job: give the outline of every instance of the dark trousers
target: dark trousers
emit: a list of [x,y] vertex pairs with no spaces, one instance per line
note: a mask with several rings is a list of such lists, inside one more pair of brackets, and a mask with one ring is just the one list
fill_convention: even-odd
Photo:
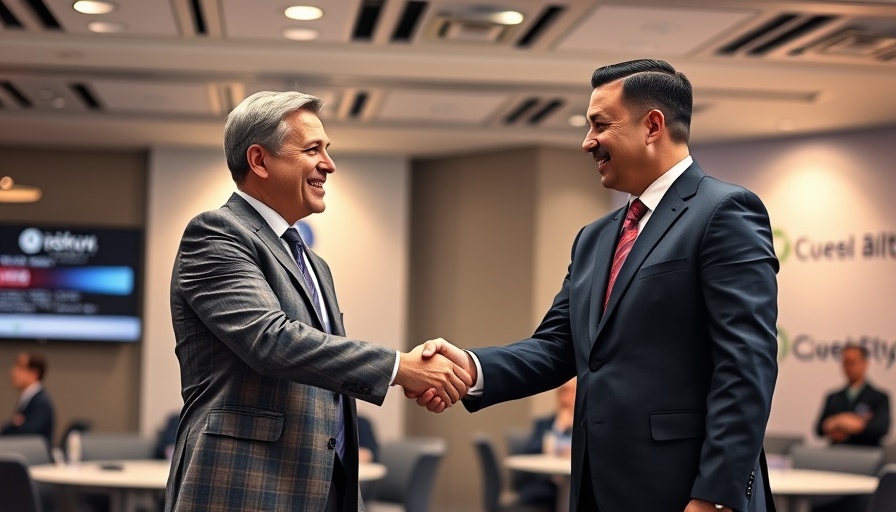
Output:
[[347,491],[347,479],[346,472],[340,458],[336,454],[334,462],[332,479],[325,512],[343,512],[345,498]]
[[587,454],[585,455],[582,473],[583,478],[580,479],[579,496],[570,498],[577,500],[577,510],[580,512],[598,512],[595,495],[593,487],[590,466]]

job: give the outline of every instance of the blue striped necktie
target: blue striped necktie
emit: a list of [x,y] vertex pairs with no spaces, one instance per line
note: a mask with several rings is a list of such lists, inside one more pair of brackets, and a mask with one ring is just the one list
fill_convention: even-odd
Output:
[[[313,306],[319,317],[323,322],[324,318],[321,310],[319,298],[320,294],[312,278],[309,270],[305,262],[304,252],[305,252],[304,244],[298,232],[295,228],[289,228],[281,237],[287,241],[293,256],[299,268],[305,283],[311,295]],[[337,430],[336,444],[335,448],[340,458],[344,460],[345,442],[345,424],[342,399],[342,395],[337,393],[338,401],[337,406],[338,410],[337,415]],[[328,323],[324,321],[324,329],[327,330]]]

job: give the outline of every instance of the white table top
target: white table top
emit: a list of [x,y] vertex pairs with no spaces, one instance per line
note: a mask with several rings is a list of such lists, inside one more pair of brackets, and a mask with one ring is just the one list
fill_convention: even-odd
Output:
[[[798,469],[770,469],[769,481],[773,494],[802,496],[827,495],[870,494],[877,490],[878,477],[844,473]],[[557,475],[569,475],[571,471],[570,459],[542,454],[516,455],[506,457],[503,462],[510,469],[535,473]]]
[[98,487],[138,489],[165,489],[171,464],[166,460],[117,460],[115,461],[85,461],[76,466],[59,466],[52,464],[36,465],[28,468],[34,481],[57,484]]
[[[32,477],[35,481],[67,485],[137,489],[164,489],[167,483],[170,467],[169,460],[117,460],[115,461],[86,461],[77,466],[59,466],[52,464],[35,465],[29,468]],[[387,470],[384,465],[376,463],[360,463],[359,468],[359,480],[364,481],[376,480],[385,476]],[[102,469],[111,466],[121,469]]]
[[542,454],[531,454],[529,455],[517,455],[509,456],[504,459],[504,464],[510,469],[535,473],[555,475],[571,475],[571,459],[557,456]]
[[844,473],[799,469],[769,469],[769,483],[774,495],[797,495],[804,496],[872,494],[876,490],[878,483],[878,477]]

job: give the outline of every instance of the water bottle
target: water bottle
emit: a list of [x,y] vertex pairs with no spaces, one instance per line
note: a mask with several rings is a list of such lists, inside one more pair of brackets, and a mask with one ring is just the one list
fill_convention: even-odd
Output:
[[80,464],[82,455],[81,432],[77,430],[73,430],[68,436],[67,441],[67,452],[69,465],[76,466]]

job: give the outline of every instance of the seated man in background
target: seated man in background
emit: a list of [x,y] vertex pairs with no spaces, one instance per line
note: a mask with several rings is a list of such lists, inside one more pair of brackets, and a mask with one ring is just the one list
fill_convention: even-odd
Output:
[[52,439],[54,428],[54,407],[47,392],[43,389],[42,380],[45,374],[47,364],[45,358],[38,354],[23,352],[18,355],[10,371],[11,386],[20,392],[17,409],[12,418],[4,424],[0,430],[0,435],[14,435],[39,434],[46,438],[48,451],[52,448]]
[[372,424],[368,418],[358,415],[357,419],[359,440],[359,462],[377,462],[378,458],[378,444]]
[[[533,454],[540,453],[550,454],[565,457],[570,457],[573,420],[576,390],[576,380],[575,377],[556,389],[556,409],[554,414],[538,418],[534,421],[532,433],[526,445],[524,452]],[[518,496],[518,503],[552,510],[556,507],[558,487],[550,476],[540,475],[528,475],[524,478],[518,478],[514,480],[514,486]]]
[[867,383],[865,376],[868,366],[868,350],[863,346],[847,344],[841,352],[843,370],[848,382],[846,388],[828,395],[822,412],[817,422],[816,429],[818,435],[826,438],[833,444],[879,446],[882,438],[887,434],[890,424],[890,415],[889,398],[886,393],[873,387]]

